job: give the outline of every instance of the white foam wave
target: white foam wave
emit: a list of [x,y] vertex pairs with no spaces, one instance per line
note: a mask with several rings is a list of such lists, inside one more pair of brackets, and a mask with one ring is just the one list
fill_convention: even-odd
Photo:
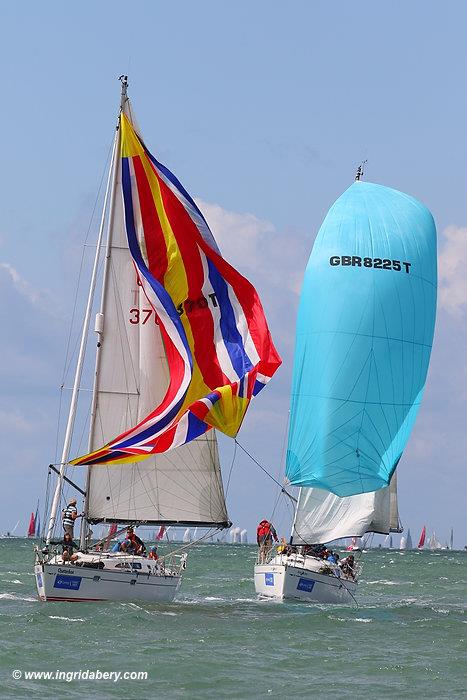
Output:
[[64,616],[51,616],[50,614],[49,618],[52,619],[56,619],[66,621],[79,622],[77,621],[85,622],[86,620],[82,618],[72,618]]
[[352,622],[369,623],[373,622],[373,618],[343,618],[339,617],[333,618],[333,616],[329,616],[329,619],[334,619],[341,622]]
[[7,593],[3,593],[1,594],[0,595],[0,599],[7,600],[18,600],[30,602],[36,602],[37,598],[30,597],[26,596],[22,596],[14,594]]

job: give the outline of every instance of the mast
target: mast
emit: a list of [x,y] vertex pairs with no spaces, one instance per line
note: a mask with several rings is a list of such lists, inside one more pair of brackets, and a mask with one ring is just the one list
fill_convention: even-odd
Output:
[[[87,302],[75,375],[73,385],[72,394],[61,459],[59,475],[54,493],[45,543],[49,544],[52,536],[60,501],[66,467],[68,460],[77,408],[81,378],[84,363],[87,340],[96,284],[100,252],[104,229],[105,215],[110,187],[112,181],[112,193],[115,189],[116,171],[115,165],[118,140],[118,130],[116,130],[111,161],[98,237]],[[122,104],[126,97],[127,81],[125,76],[121,76],[122,84]]]
[[366,158],[358,167],[355,177],[355,181],[360,181],[363,179],[364,171],[364,167],[367,162]]
[[[107,289],[106,283],[108,275],[114,218],[118,165],[120,153],[119,144],[119,118],[127,100],[128,76],[122,75],[118,78],[121,83],[121,95],[119,113],[116,126],[111,167],[110,168],[106,195],[101,218],[101,229],[103,233],[108,193],[110,189],[109,217],[108,215],[106,250],[105,254],[100,312],[96,317],[95,331],[98,336],[98,341],[96,351],[95,371],[94,378],[89,430],[88,447],[90,452],[96,417],[97,389],[97,379],[100,367],[101,347],[104,319],[103,313]],[[90,466],[86,469],[86,490],[82,524],[80,535],[80,549],[86,548],[87,520],[89,501]]]

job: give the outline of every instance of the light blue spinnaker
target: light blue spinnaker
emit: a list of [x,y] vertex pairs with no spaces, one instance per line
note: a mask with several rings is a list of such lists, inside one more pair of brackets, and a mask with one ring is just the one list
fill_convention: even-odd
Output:
[[416,199],[395,190],[375,184],[355,182],[331,207],[318,233],[306,271],[298,314],[286,475],[292,484],[326,489],[342,497],[376,490],[388,484],[409,437],[423,394],[433,338],[436,308],[436,229],[431,213]]

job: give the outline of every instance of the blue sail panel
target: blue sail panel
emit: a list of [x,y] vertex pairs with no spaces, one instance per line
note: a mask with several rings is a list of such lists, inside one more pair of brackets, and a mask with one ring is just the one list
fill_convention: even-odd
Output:
[[292,484],[326,489],[342,497],[376,490],[388,484],[407,442],[423,395],[434,331],[436,307],[436,229],[431,213],[416,199],[395,190],[373,183],[355,182],[331,207],[319,231],[306,270],[298,313],[286,474]]

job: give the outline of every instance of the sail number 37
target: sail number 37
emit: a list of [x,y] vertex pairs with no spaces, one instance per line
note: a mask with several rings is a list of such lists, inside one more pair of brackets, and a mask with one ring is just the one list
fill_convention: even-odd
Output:
[[[213,293],[206,295],[209,297],[202,296],[195,300],[189,299],[176,307],[176,311],[180,316],[184,313],[190,314],[197,311],[208,308],[211,304],[214,307],[218,307],[218,303],[216,295]],[[151,308],[141,309],[134,307],[129,310],[130,315],[129,322],[132,324],[145,324],[152,319],[152,322],[158,323],[157,313]]]

